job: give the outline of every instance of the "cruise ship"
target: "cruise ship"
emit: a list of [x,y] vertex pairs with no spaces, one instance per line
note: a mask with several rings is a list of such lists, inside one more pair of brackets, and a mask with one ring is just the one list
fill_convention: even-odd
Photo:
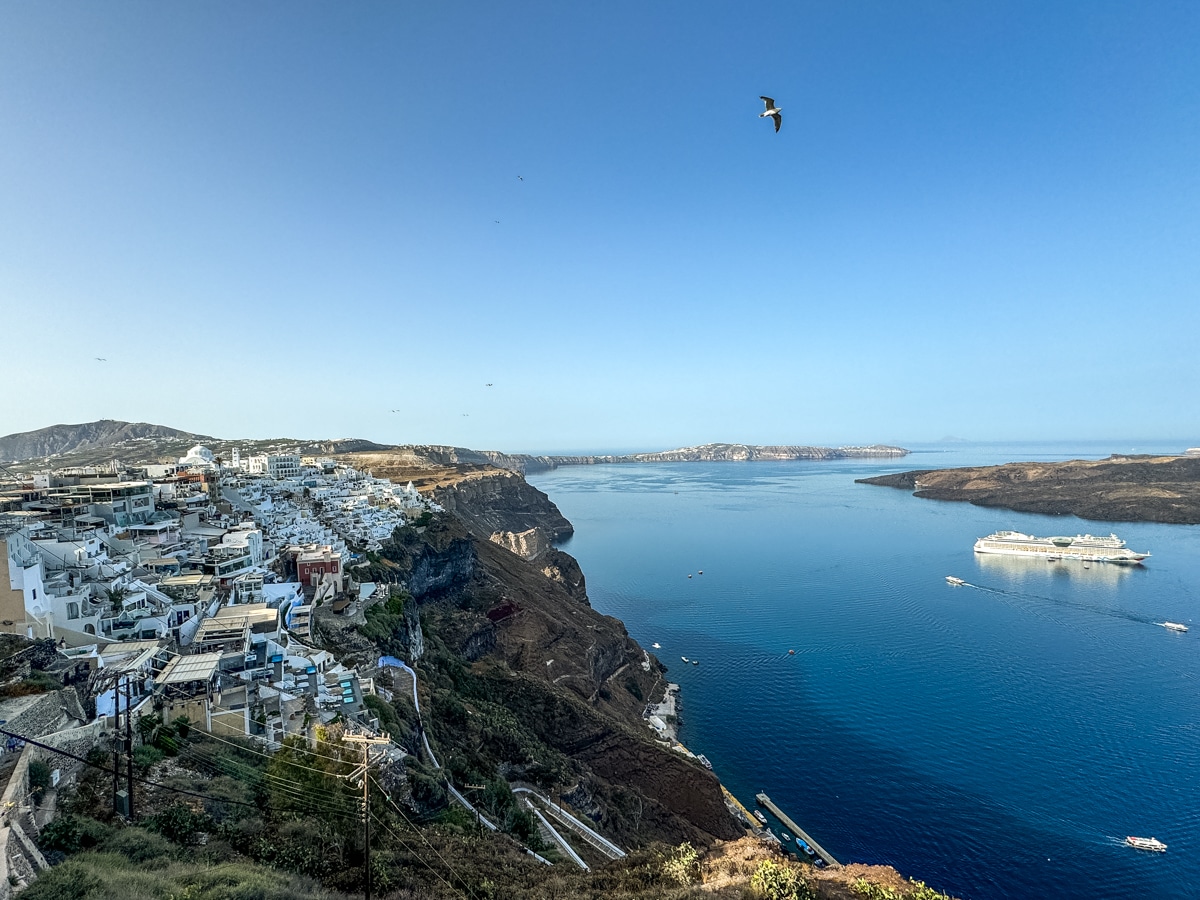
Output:
[[1098,537],[1090,535],[1039,537],[1012,531],[1000,531],[977,540],[974,547],[976,553],[1022,556],[1052,560],[1065,559],[1110,562],[1120,564],[1139,564],[1151,554],[1132,551],[1114,533],[1107,537]]

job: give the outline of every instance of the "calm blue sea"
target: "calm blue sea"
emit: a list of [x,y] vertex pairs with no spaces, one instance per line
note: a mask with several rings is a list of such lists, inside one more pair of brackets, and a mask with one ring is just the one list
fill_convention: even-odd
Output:
[[[671,679],[683,685],[683,743],[709,757],[723,782],[748,805],[763,790],[842,861],[889,864],[942,890],[967,898],[1196,898],[1200,888],[1200,527],[1088,522],[916,499],[906,491],[854,484],[854,478],[893,471],[1038,459],[1101,458],[1113,452],[1180,452],[1182,444],[1125,442],[1100,445],[951,445],[923,448],[900,460],[631,465],[566,468],[532,477],[576,526],[566,549],[580,559],[594,608],[620,618],[644,647],[658,641]],[[1133,548],[1153,553],[1144,567],[1031,562],[974,556],[977,537],[1009,527],[1038,535],[1115,532]],[[1129,834],[1158,837],[1171,847],[1166,854],[1141,853],[1121,844]],[[1154,624],[1168,619],[1194,626],[1178,635]],[[974,586],[953,588],[943,580],[953,573]]]

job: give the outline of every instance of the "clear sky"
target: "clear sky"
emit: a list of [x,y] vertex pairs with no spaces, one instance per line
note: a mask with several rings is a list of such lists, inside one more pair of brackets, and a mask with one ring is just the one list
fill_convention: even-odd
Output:
[[[153,422],[224,437],[360,437],[525,451],[670,447],[710,441],[773,443],[1165,437],[1195,440],[1200,426],[1200,2],[827,1],[823,2],[264,3],[61,2],[8,0],[0,9],[0,317],[4,340],[0,434],[104,417]],[[762,93],[783,107],[782,131],[760,118]]]

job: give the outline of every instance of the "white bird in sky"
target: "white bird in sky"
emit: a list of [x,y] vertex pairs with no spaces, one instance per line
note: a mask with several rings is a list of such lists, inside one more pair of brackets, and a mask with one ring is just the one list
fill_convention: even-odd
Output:
[[778,132],[781,124],[781,109],[775,106],[774,99],[760,95],[760,99],[764,101],[766,109],[759,117],[769,117],[773,118],[775,125],[775,131]]

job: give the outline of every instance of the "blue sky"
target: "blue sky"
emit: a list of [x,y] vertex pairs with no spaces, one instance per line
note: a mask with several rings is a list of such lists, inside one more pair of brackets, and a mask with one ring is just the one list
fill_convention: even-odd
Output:
[[[0,15],[0,297],[6,338],[0,434],[103,417],[150,421],[219,436],[346,436],[528,451],[667,447],[711,441],[836,444],[875,441],[1168,438],[1197,439],[1200,371],[1200,3],[846,2],[690,3],[7,3]],[[784,109],[780,134],[758,117],[764,92]]]

